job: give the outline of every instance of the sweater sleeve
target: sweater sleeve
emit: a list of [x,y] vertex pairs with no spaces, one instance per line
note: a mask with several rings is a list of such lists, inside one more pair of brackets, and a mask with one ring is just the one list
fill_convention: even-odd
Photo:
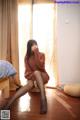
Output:
[[34,53],[35,57],[36,65],[38,69],[43,71],[44,73],[45,69],[45,56],[42,52],[41,54],[38,49],[35,49]]
[[33,73],[28,64],[26,58],[24,62],[25,62],[25,71],[24,75],[26,79],[31,80],[33,79]]

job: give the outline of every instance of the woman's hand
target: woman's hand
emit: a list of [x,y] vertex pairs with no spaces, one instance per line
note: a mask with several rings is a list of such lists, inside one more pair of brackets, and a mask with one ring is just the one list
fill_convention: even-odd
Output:
[[38,46],[37,45],[33,45],[31,48],[31,50],[34,52],[37,48],[38,50]]

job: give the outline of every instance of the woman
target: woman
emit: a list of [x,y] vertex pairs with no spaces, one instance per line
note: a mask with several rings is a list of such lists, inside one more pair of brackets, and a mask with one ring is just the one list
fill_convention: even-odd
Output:
[[40,113],[43,114],[47,112],[47,102],[45,93],[45,89],[44,84],[48,82],[49,78],[49,77],[45,69],[45,55],[43,53],[39,52],[38,46],[36,41],[34,40],[29,40],[27,44],[27,50],[24,61],[25,63],[25,77],[28,81],[28,84],[24,86],[20,89],[18,90],[14,96],[9,102],[6,107],[6,108],[10,107],[10,106],[14,101],[16,99],[23,95],[27,92],[31,90],[34,86],[34,82],[35,80],[40,90],[41,96],[41,102]]

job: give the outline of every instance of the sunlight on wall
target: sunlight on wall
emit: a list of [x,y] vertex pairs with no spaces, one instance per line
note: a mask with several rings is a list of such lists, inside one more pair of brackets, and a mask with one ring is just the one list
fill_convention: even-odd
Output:
[[[37,40],[39,47],[40,51],[45,53],[46,57],[46,69],[49,74],[50,78],[49,83],[47,85],[51,87],[55,86],[56,84],[55,77],[54,79],[53,65],[53,61],[54,39],[54,4],[34,4],[33,7],[33,27],[32,25],[33,31],[32,29],[33,33],[33,39]],[[18,17],[19,29],[18,27],[19,31],[19,58],[20,72],[20,76],[21,84],[25,85],[26,81],[24,77],[24,58],[26,50],[26,44],[29,39],[30,39],[31,29],[30,30],[31,26],[31,14],[32,16],[31,11],[31,6],[27,5],[19,5],[18,10]]]

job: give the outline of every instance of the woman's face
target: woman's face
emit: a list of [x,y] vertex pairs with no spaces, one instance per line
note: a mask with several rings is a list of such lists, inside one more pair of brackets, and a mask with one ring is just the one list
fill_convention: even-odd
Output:
[[33,44],[31,48],[32,52],[33,51],[39,47],[35,44]]

